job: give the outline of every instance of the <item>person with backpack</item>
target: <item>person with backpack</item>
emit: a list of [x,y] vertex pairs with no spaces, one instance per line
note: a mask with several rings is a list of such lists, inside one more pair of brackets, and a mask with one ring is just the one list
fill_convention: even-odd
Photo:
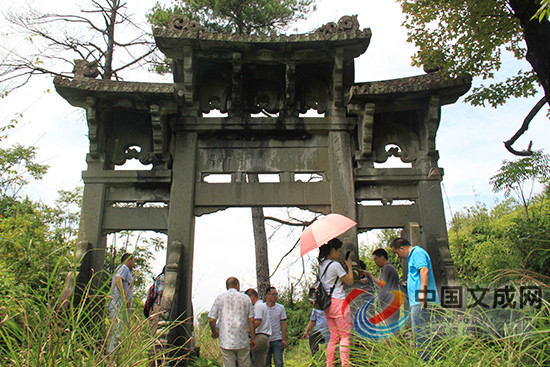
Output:
[[150,309],[148,318],[149,318],[151,330],[153,336],[155,335],[158,328],[159,321],[160,317],[160,307],[163,293],[164,289],[165,273],[165,267],[163,267],[162,272],[155,278],[153,286],[153,294],[154,300]]
[[342,251],[342,243],[339,239],[335,238],[319,248],[319,271],[321,284],[327,293],[331,298],[330,306],[323,310],[328,323],[330,334],[330,340],[327,347],[327,367],[332,367],[334,364],[336,348],[339,344],[341,367],[346,367],[350,366],[350,342],[351,324],[346,320],[342,314],[342,305],[346,297],[344,289],[344,283],[350,286],[353,284],[354,280],[351,256],[344,260],[348,270],[345,270],[340,261],[344,259]]

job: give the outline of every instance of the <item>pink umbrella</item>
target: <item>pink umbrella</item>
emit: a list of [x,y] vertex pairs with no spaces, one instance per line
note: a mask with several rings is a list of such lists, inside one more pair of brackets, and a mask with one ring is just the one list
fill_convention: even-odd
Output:
[[342,215],[334,213],[332,213],[316,220],[303,231],[300,238],[300,254],[302,256],[308,252],[323,245],[332,239],[344,233],[358,223]]

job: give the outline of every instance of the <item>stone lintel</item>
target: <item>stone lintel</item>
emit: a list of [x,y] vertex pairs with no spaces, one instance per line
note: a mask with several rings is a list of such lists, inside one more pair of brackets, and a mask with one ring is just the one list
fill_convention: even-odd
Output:
[[305,117],[301,118],[293,117],[289,117],[282,119],[275,117],[239,118],[235,117],[221,118],[186,118],[184,123],[179,123],[174,126],[174,131],[196,131],[200,132],[215,131],[302,131],[319,133],[333,131],[351,131],[354,127],[356,122],[355,118],[327,118]]
[[275,207],[325,206],[330,204],[330,185],[326,182],[306,183],[298,182],[284,183],[196,183],[195,207],[247,207],[252,206]]
[[171,170],[121,170],[117,171],[111,170],[89,170],[82,172],[82,177],[85,184],[92,183],[119,184],[171,184]]
[[439,167],[438,171],[439,175],[428,174],[423,172],[423,170],[412,168],[357,168],[355,171],[355,181],[358,182],[376,184],[387,182],[404,182],[435,181],[441,181],[443,173],[443,169]]
[[120,207],[105,207],[103,222],[103,230],[108,233],[126,230],[149,230],[166,233],[168,229],[168,207],[161,207],[157,208],[147,207],[136,207],[132,208]]
[[419,207],[416,203],[411,205],[392,205],[366,206],[358,205],[356,210],[357,214],[358,232],[373,229],[396,228],[402,228],[412,221],[417,221],[421,220]]

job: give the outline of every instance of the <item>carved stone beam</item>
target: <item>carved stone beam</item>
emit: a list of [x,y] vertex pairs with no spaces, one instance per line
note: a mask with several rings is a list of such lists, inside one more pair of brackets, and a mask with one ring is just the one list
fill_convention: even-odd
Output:
[[189,46],[184,46],[183,51],[183,78],[184,76],[183,84],[183,89],[184,101],[185,105],[189,107],[193,106],[194,98],[194,89],[193,91],[194,83],[193,56],[193,49]]
[[96,102],[95,98],[91,97],[86,97],[86,111],[88,128],[89,148],[89,153],[90,157],[96,160],[100,159],[99,150],[99,125],[97,119],[97,115]]
[[358,126],[360,153],[362,157],[366,157],[372,154],[373,132],[374,123],[375,103],[367,103],[364,107],[363,113],[360,119]]
[[334,116],[338,115],[337,109],[343,109],[343,81],[344,59],[344,49],[341,47],[336,49],[336,53],[334,59],[333,78],[332,101],[331,115]]
[[436,95],[431,95],[427,105],[424,119],[422,122],[423,126],[421,126],[420,142],[423,150],[425,150],[427,155],[427,163],[429,167],[437,167],[437,163],[439,155],[436,149],[436,135],[440,121],[440,98]]
[[242,92],[242,54],[238,52],[233,52],[232,73],[232,88],[231,105],[229,109],[229,116],[242,114],[243,109]]
[[297,115],[296,102],[296,67],[295,62],[296,61],[292,60],[287,63],[286,68],[285,86],[286,90],[286,94],[284,112],[285,113],[292,116]]

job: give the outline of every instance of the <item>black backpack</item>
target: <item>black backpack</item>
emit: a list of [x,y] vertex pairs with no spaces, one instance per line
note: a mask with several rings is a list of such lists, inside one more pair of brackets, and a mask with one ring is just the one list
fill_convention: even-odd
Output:
[[324,275],[330,266],[334,261],[331,261],[326,267],[322,274],[314,284],[310,287],[309,292],[308,299],[314,308],[320,310],[324,310],[328,308],[331,304],[331,297],[335,287],[338,280],[338,276],[329,293],[328,294],[322,284],[321,279]]
[[153,283],[149,289],[148,291],[147,298],[145,302],[143,311],[146,318],[148,318],[152,309],[153,306],[158,296],[158,295],[155,288],[156,283],[156,279],[154,279]]

